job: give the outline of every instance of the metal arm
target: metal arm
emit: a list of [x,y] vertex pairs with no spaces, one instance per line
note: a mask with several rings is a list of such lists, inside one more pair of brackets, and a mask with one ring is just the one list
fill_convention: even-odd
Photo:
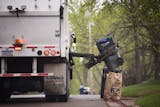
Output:
[[71,52],[70,55],[71,58],[76,57],[81,57],[85,58],[89,60],[88,63],[85,64],[85,67],[89,69],[90,68],[95,65],[101,62],[103,59],[100,58],[103,56],[98,55],[100,56],[93,55],[95,54],[83,53],[79,53]]
[[100,51],[100,55],[96,55],[88,53],[77,53],[71,52],[70,55],[71,59],[74,60],[71,58],[76,57],[83,57],[88,59],[89,60],[88,63],[85,64],[85,67],[89,69],[90,68],[95,65],[101,62],[102,61],[104,61],[106,65],[109,69],[111,71],[116,72],[120,72],[119,67],[120,66],[123,64],[123,60],[120,55],[118,51],[118,46],[116,46],[113,36],[114,35],[109,35],[105,38],[100,39],[102,40],[97,41],[96,45],[97,45],[98,50]]

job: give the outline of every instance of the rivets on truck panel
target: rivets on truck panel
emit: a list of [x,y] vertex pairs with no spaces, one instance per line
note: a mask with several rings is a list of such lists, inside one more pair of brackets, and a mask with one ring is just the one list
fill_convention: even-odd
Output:
[[38,7],[36,3],[35,6],[36,10]]
[[48,8],[51,9],[51,5],[48,5]]

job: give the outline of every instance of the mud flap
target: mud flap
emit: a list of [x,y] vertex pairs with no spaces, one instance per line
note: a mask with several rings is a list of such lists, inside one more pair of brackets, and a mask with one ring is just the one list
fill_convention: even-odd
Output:
[[49,99],[58,98],[58,96],[63,96],[67,95],[67,87],[66,89],[67,85],[66,78],[67,68],[66,63],[59,63],[57,64],[45,64],[44,69],[45,73],[54,73],[54,76],[44,77],[44,91],[46,95],[46,98]]
[[55,79],[59,77],[52,76],[48,77],[44,77],[44,90],[46,95],[62,95],[66,94],[66,90],[64,80],[63,82],[63,78],[59,79],[61,78],[57,79]]

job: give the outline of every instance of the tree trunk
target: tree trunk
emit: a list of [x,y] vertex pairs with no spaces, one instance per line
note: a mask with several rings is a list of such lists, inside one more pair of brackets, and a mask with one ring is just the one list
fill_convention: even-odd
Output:
[[97,77],[96,76],[95,72],[93,72],[93,77],[95,81],[96,82],[98,87],[102,86],[101,85]]
[[133,22],[131,22],[133,26],[132,30],[134,31],[132,32],[135,45],[135,57],[134,55],[135,59],[135,69],[134,67],[135,71],[136,83],[140,83],[141,82],[141,78],[142,74],[141,76],[140,65],[140,57],[138,40],[137,29],[136,31],[137,27],[136,22],[136,17],[133,15],[134,11],[134,7],[135,9],[134,4],[134,0],[130,0],[130,7],[131,5],[130,11],[132,15],[131,16],[131,21]]
[[142,59],[141,67],[142,77],[141,76],[142,81],[146,80],[146,74],[147,76],[146,72],[147,73],[145,70],[145,60],[146,62],[145,57],[145,49],[143,49],[145,48],[141,49],[141,53]]
[[160,80],[160,53],[158,51],[158,47],[155,43],[154,45],[155,49],[153,49],[154,63],[154,72],[155,70],[154,76],[155,81],[156,80]]
[[79,80],[81,86],[82,85],[84,84],[82,80],[79,72],[77,71],[76,70],[76,74]]
[[139,46],[138,42],[138,38],[136,29],[135,20],[135,19],[134,16],[132,22],[133,20],[133,37],[135,42],[134,46],[135,44],[135,57],[134,55],[135,61],[135,71],[136,83],[140,83],[141,82],[141,78],[142,74],[141,76],[140,65],[140,55],[139,48],[138,44]]
[[135,69],[136,77],[135,75],[136,79],[136,83],[140,83],[141,81],[141,77],[140,64],[140,55],[138,47],[138,43],[137,40],[138,42],[137,36],[138,35],[134,34],[135,46]]
[[87,81],[88,75],[88,71],[84,66],[83,73],[83,77],[84,85],[87,86],[88,85]]

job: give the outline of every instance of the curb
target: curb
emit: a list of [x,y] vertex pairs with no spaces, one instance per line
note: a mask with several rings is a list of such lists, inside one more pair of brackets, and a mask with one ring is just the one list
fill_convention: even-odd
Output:
[[124,98],[120,99],[122,100],[116,101],[111,101],[113,100],[109,101],[106,101],[107,106],[112,107],[139,107],[139,106],[135,104],[135,102],[136,98],[132,98],[128,97],[129,98],[126,97]]

